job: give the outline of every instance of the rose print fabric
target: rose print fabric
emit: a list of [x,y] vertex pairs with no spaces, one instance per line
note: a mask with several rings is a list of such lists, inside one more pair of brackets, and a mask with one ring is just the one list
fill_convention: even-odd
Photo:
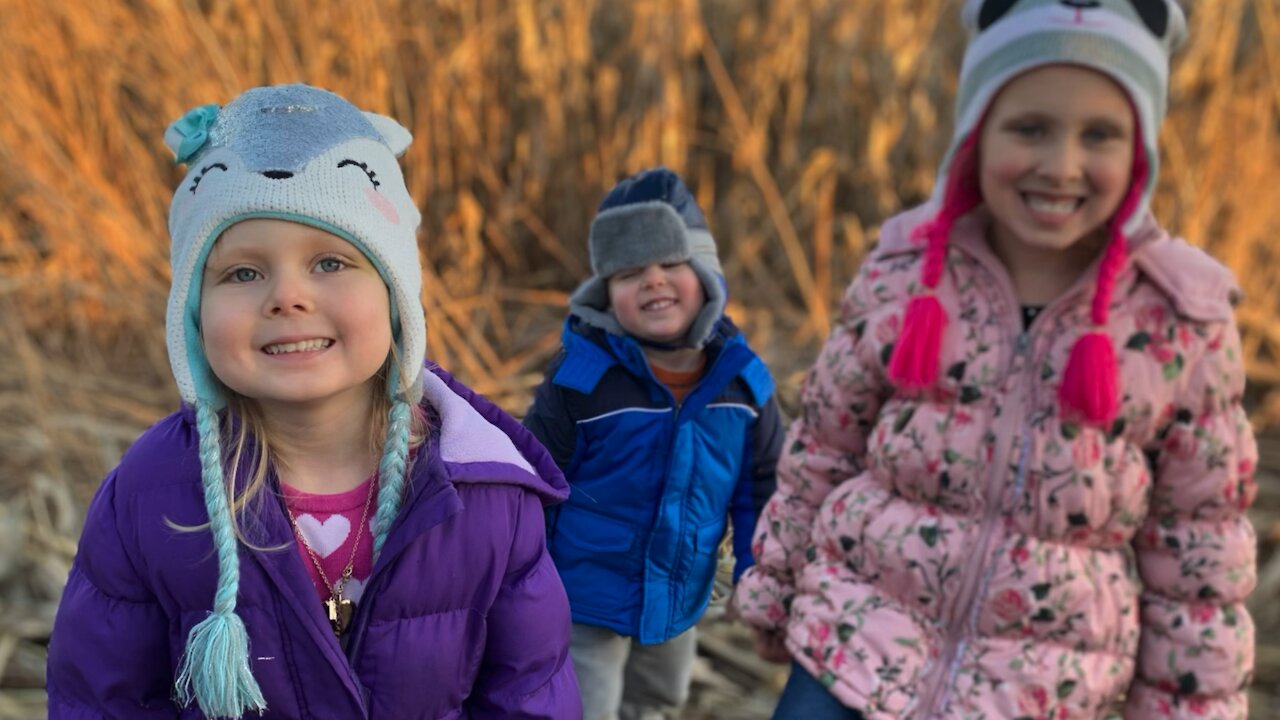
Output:
[[913,396],[894,390],[884,372],[922,257],[909,233],[929,212],[919,208],[892,219],[843,300],[840,319],[803,386],[802,413],[791,428],[779,467],[779,485],[758,525],[753,548],[758,564],[743,576],[735,596],[744,618],[758,627],[784,630],[792,655],[843,702],[874,720],[929,717],[966,720],[1099,718],[1120,707],[1127,718],[1244,718],[1253,657],[1253,626],[1242,602],[1255,584],[1255,537],[1243,513],[1252,500],[1256,446],[1240,402],[1245,374],[1231,306],[1237,290],[1229,271],[1185,242],[1169,238],[1152,220],[1130,240],[1130,261],[1120,277],[1109,324],[1119,359],[1124,396],[1120,416],[1111,428],[1086,427],[1059,416],[1056,389],[1072,343],[1087,323],[1093,272],[1039,314],[1025,332],[1010,279],[983,239],[988,219],[981,208],[956,225],[946,274],[938,292],[950,316],[937,388]]

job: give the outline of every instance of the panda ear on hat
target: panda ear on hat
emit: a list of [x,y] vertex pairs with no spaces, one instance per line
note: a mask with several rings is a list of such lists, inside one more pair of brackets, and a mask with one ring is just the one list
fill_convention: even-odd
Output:
[[[1080,5],[1064,0],[1060,3],[1076,11],[1095,9],[1108,4],[1129,6],[1128,8],[1155,38],[1161,41],[1171,51],[1177,50],[1185,43],[1187,35],[1186,15],[1176,0],[1129,0],[1109,2],[1095,1],[1088,5]],[[962,13],[964,25],[978,32],[985,31],[1012,11],[1020,0],[969,0]]]
[[371,112],[363,112],[364,116],[368,119],[396,157],[401,157],[412,142],[412,134],[397,121],[387,116]]

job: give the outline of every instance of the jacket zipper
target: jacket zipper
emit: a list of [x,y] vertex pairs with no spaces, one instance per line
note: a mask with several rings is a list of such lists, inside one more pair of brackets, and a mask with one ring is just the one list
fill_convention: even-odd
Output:
[[[1071,287],[1048,305],[1024,331],[1019,314],[1015,312],[1015,325],[1019,331],[1016,336],[1014,353],[1007,366],[1010,374],[1019,358],[1026,355],[1023,388],[1016,394],[1017,402],[1013,407],[1007,406],[997,436],[997,442],[1005,444],[994,453],[986,484],[988,504],[984,512],[977,552],[969,555],[964,566],[963,581],[953,615],[948,624],[947,638],[935,675],[928,680],[919,705],[926,718],[939,716],[948,699],[969,639],[975,632],[981,606],[979,600],[985,596],[995,566],[981,570],[990,552],[990,545],[1001,510],[1001,478],[1013,449],[1011,430],[1022,427],[1020,454],[1014,482],[1015,496],[1025,485],[1031,429],[1027,420],[1027,407],[1034,408],[1036,354],[1032,348],[1037,329],[1063,306],[1072,303],[1086,281],[1095,276],[1087,270]],[[1020,306],[1006,270],[995,271],[991,261],[977,253],[968,253],[996,279],[996,284],[1014,309]]]
[[[371,600],[376,595],[389,567],[412,543],[401,546],[394,554],[379,557],[368,579],[350,629],[351,634],[346,645],[343,649],[357,687],[363,690],[363,685],[360,681],[354,666],[355,659],[360,655],[367,628],[367,617],[370,612]],[[366,718],[371,710],[366,704],[364,692],[360,692],[360,704],[365,713]],[[401,514],[406,510],[402,505]]]
[[364,712],[363,717],[368,718],[372,708],[367,703],[366,692],[355,667],[355,660],[361,652],[366,629],[370,603],[365,600],[372,599],[377,592],[379,583],[386,574],[385,570],[404,548],[402,548],[396,555],[385,559],[380,568],[375,567],[369,578],[350,629],[351,633],[343,650],[357,687],[359,704]]
[[[676,400],[669,388],[655,377],[646,357],[641,350],[640,357],[649,380],[658,386],[667,396],[672,408],[671,428],[666,441],[663,478],[663,490],[659,496],[657,513],[661,515],[661,509],[666,491],[666,484],[670,477],[674,444],[677,435],[684,403]],[[685,396],[686,399],[696,393],[715,372],[729,354],[732,346],[727,342],[701,376]],[[674,583],[669,583],[668,594],[669,612],[664,634],[670,626],[675,615],[677,598],[679,587]],[[684,544],[677,547],[677,554],[673,563],[674,568],[680,566],[684,556]],[[684,502],[682,501],[680,523],[682,527],[677,536],[682,536],[685,521]],[[640,626],[644,625],[642,609]],[[649,548],[646,546],[645,555],[649,556]],[[648,569],[647,561],[644,568],[647,575]],[[644,587],[649,586],[646,580]],[[642,596],[642,608],[644,604]]]
[[[347,651],[340,638],[333,637],[327,618],[323,622],[325,629],[325,639],[320,642],[327,642],[330,637],[334,638],[334,642],[338,645],[339,655],[344,658],[347,671],[352,685],[356,690],[355,694],[361,718],[368,718],[370,710],[368,706],[362,684],[351,661],[352,656]],[[279,521],[283,523],[288,527],[288,512],[284,505],[284,501],[281,497],[277,508]],[[352,634],[349,641],[354,642],[355,636],[355,630],[362,612],[364,603],[357,605],[357,611],[352,623]],[[305,604],[309,607],[307,612],[322,612],[319,605],[312,605],[313,594],[307,594],[308,600]],[[274,576],[274,572],[268,569],[263,570],[270,576]],[[291,536],[290,541],[296,543],[297,539]],[[277,608],[277,615],[283,612]],[[292,536],[292,530],[288,531]],[[264,563],[264,568],[268,566]]]
[[[664,468],[662,477],[663,487],[658,498],[658,506],[655,518],[661,514],[672,465],[672,458],[675,440],[678,433],[680,416],[684,403],[675,399],[674,395],[667,386],[656,378],[646,356],[641,352],[640,356],[644,363],[645,370],[651,382],[655,383],[667,396],[672,408],[671,424],[665,444]],[[671,618],[675,616],[676,592],[676,583],[668,583],[668,596],[669,612],[663,635],[671,625]],[[721,352],[703,375],[686,394],[686,398],[696,391],[719,363],[725,353]],[[673,567],[679,567],[682,551],[678,549]],[[642,597],[640,628],[644,626],[643,617],[645,604]],[[649,563],[646,561],[644,565],[647,576]],[[646,547],[645,556],[648,557],[650,548]],[[680,522],[684,522],[683,507]],[[648,588],[647,578],[642,587]],[[650,533],[650,543],[654,542]]]
[[[968,641],[971,621],[977,607],[979,585],[978,576],[983,574],[982,567],[986,562],[997,519],[1001,510],[998,491],[1013,445],[1010,419],[1023,420],[1023,408],[1019,405],[1014,412],[1005,413],[997,431],[997,448],[993,455],[986,480],[986,507],[981,521],[980,536],[975,551],[967,556],[962,574],[963,582],[948,625],[946,642],[934,675],[929,681],[920,706],[927,717],[933,716],[939,706],[944,703]],[[1030,345],[1030,337],[1027,332],[1020,332],[1015,343],[1015,351],[1009,361],[1007,373],[1011,371]]]

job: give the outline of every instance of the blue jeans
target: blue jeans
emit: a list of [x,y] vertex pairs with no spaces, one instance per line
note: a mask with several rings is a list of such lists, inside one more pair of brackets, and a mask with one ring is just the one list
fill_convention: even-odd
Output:
[[824,686],[813,677],[800,665],[793,661],[788,681],[784,688],[773,716],[773,720],[864,720],[864,716],[858,711],[845,706]]

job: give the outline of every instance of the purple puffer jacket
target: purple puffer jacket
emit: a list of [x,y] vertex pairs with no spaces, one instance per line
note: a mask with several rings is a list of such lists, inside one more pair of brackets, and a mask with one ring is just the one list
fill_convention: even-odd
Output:
[[[568,487],[550,456],[524,428],[497,407],[437,369],[423,374],[426,399],[440,415],[440,427],[413,464],[407,498],[374,568],[344,652],[324,616],[283,509],[276,502],[264,502],[260,528],[248,529],[256,545],[284,550],[254,550],[241,545],[238,613],[248,627],[252,670],[268,703],[264,718],[385,718],[394,720],[476,718],[581,718],[579,691],[568,654],[570,618],[566,595],[545,546],[543,507],[566,499]],[[203,718],[197,708],[180,709],[172,702],[174,675],[189,630],[210,612],[216,579],[216,564],[209,532],[175,532],[167,522],[193,526],[207,520],[201,493],[194,414],[184,409],[144,432],[101,486],[91,507],[53,631],[47,668],[50,718]]]

